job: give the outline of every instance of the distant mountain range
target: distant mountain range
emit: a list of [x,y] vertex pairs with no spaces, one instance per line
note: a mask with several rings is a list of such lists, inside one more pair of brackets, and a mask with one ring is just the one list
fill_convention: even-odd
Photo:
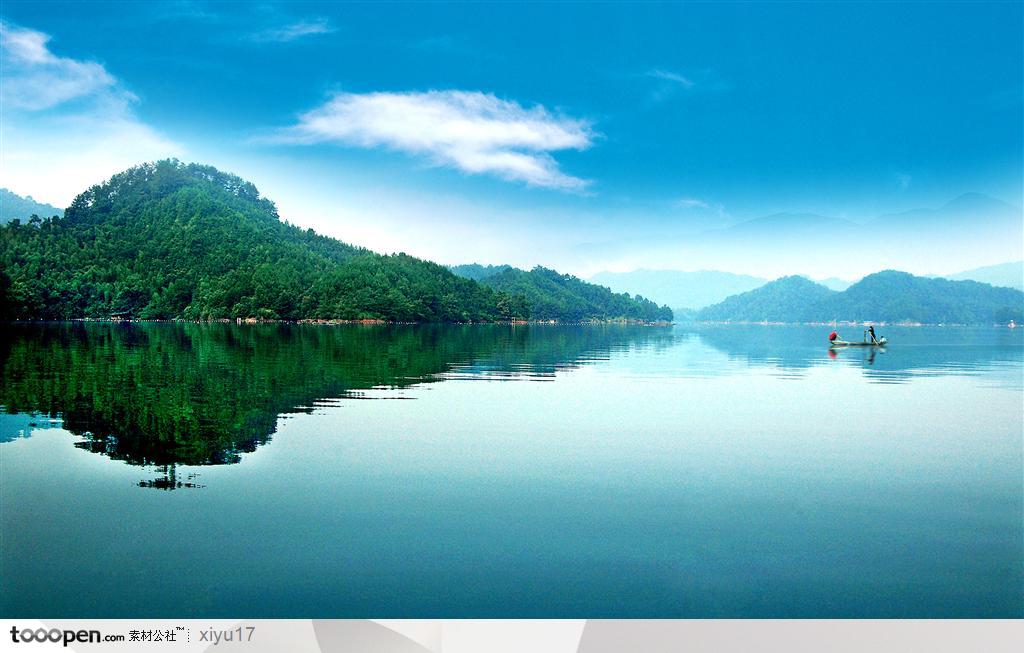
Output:
[[905,212],[882,215],[870,221],[867,225],[888,230],[893,229],[912,230],[920,235],[930,230],[941,230],[953,228],[963,230],[1021,229],[1021,209],[1005,202],[979,193],[964,193],[939,208],[929,209],[917,209]]
[[[693,314],[698,310],[720,302],[731,296],[753,290],[769,283],[768,279],[759,277],[712,270],[691,271],[638,269],[630,272],[600,272],[588,278],[591,282],[606,286],[616,292],[637,293],[658,303],[671,306],[678,320]],[[971,280],[996,286],[1024,290],[1024,261],[1015,261],[941,276],[950,280]],[[813,281],[833,291],[841,292],[852,286],[853,281],[833,277]],[[459,273],[470,278],[492,274],[502,266],[463,266]],[[941,278],[938,274],[927,278]]]
[[[655,301],[672,307],[677,316],[717,303],[730,296],[758,288],[769,282],[766,278],[714,270],[687,271],[675,270],[656,270],[640,269],[629,272],[600,272],[590,277],[589,281],[606,286],[616,292],[636,293]],[[829,278],[816,282],[834,290],[846,290],[853,282],[836,278]]]
[[43,218],[48,218],[55,215],[63,216],[63,210],[48,204],[38,202],[30,196],[23,197],[5,188],[0,188],[0,223],[6,223],[14,219],[19,219],[25,223],[33,214]]
[[945,278],[953,280],[971,280],[998,286],[1024,290],[1024,261],[1017,261],[982,267],[944,276]]
[[748,241],[761,242],[765,237],[773,240],[806,236],[829,237],[851,233],[860,226],[856,223],[848,220],[808,213],[778,213],[738,223],[729,227],[705,232],[702,238],[714,240],[726,239],[741,242]]
[[960,195],[939,207],[887,214],[858,221],[809,213],[779,213],[696,234],[653,234],[622,245],[608,245],[608,256],[624,247],[630,247],[628,260],[644,260],[648,267],[671,269],[682,260],[688,269],[726,270],[771,278],[796,271],[819,278],[830,277],[848,278],[880,269],[907,269],[923,272],[932,270],[937,262],[969,268],[990,264],[994,261],[1014,261],[1024,258],[1024,215],[1020,207],[977,193]]
[[850,287],[855,282],[851,281],[832,277],[816,281],[818,283],[825,286],[834,291],[843,291]]
[[695,318],[700,321],[758,322],[827,322],[833,320],[973,324],[990,324],[1024,320],[1024,292],[971,281],[953,281],[945,279],[920,277],[903,272],[888,270],[866,276],[841,293],[799,276],[784,277],[751,291],[730,297],[722,302],[699,311]]
[[767,279],[718,271],[707,270],[690,272],[674,270],[651,270],[642,269],[629,272],[601,272],[590,277],[591,282],[606,286],[616,292],[625,292],[638,294],[677,309],[698,309],[718,302],[731,295],[748,291],[767,283]]
[[557,319],[575,321],[595,318],[606,319],[622,318],[652,322],[657,321],[672,321],[673,311],[639,295],[632,296],[628,293],[615,293],[606,287],[587,282],[570,275],[563,275],[553,270],[538,266],[528,272],[508,265],[492,265],[466,264],[449,267],[455,274],[474,280],[496,291],[511,295],[524,297],[531,318],[541,320]]
[[878,234],[911,233],[923,237],[932,232],[952,229],[961,230],[988,231],[1007,229],[1021,231],[1021,208],[980,193],[965,193],[937,208],[923,208],[877,216],[864,223],[860,223],[845,219],[808,213],[779,213],[738,223],[729,227],[705,232],[703,237],[716,239],[726,236],[732,240],[758,239],[769,238],[773,240],[812,236],[831,237],[865,232]]

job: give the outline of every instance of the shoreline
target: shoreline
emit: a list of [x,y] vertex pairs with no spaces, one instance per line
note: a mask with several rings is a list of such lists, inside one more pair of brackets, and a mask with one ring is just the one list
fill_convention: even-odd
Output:
[[1,323],[16,324],[53,323],[102,323],[125,324],[164,323],[193,324],[227,324],[244,325],[281,324],[327,326],[357,325],[366,326],[431,325],[467,326],[472,325],[539,326],[656,326],[663,327],[675,325],[677,322],[628,320],[623,319],[567,321],[553,320],[518,320],[451,322],[419,321],[396,321],[376,319],[317,319],[307,318],[296,320],[248,318],[230,318],[206,320],[160,319],[87,318],[72,318],[59,320],[42,319],[16,320],[0,320]]
[[694,321],[675,324],[689,324],[705,326],[764,326],[768,327],[787,326],[812,326],[828,328],[865,328],[870,326],[881,327],[915,328],[930,327],[944,328],[948,327],[955,328],[978,327],[1008,328],[1013,329],[1022,326],[1013,322],[1007,323],[951,323],[941,322],[937,323],[904,321],[894,322],[865,320],[867,321],[796,322],[758,321]]

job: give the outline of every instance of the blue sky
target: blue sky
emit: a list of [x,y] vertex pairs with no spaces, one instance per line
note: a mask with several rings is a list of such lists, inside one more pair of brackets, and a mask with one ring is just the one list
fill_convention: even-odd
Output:
[[[638,266],[690,268],[685,261],[646,261],[642,251],[615,243],[672,239],[777,212],[810,212],[862,221],[884,213],[940,205],[964,192],[982,192],[1020,206],[1024,171],[1024,15],[1021,3],[789,3],[595,4],[76,2],[8,2],[2,6],[4,77],[0,185],[63,206],[82,188],[134,163],[169,156],[216,165],[253,180],[289,220],[380,251],[405,251],[451,264],[471,260],[550,265],[579,274]],[[761,273],[802,272],[798,259]],[[725,256],[720,268],[756,273]],[[837,270],[848,275],[864,272],[853,260]]]

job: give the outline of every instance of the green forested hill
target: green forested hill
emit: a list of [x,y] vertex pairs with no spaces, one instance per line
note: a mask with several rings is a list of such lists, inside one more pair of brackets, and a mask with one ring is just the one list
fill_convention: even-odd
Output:
[[457,276],[441,266],[405,255],[382,256],[280,221],[273,203],[260,195],[253,184],[210,167],[168,160],[134,167],[79,195],[62,217],[0,226],[0,309],[4,317],[22,319],[64,319],[122,314],[136,317],[202,319],[235,317],[373,319],[404,321],[486,321],[527,317],[522,300]]
[[493,272],[479,276],[479,281],[497,291],[516,296],[523,295],[532,318],[540,320],[558,319],[571,321],[620,319],[646,321],[671,321],[673,316],[671,309],[638,296],[634,297],[624,293],[617,294],[605,287],[583,281],[576,277],[538,266],[529,272],[508,266],[476,266],[457,266],[456,270],[467,268],[463,273],[475,273],[489,269]]
[[704,321],[729,321],[752,322],[768,321],[777,322],[801,322],[815,319],[815,311],[837,293],[824,286],[799,276],[787,276],[771,282],[753,290],[731,296],[719,303],[705,308],[697,313],[697,319]]
[[1009,288],[997,287],[974,281],[953,281],[945,279],[920,277],[903,272],[888,270],[867,276],[836,297],[831,312],[855,319],[883,320],[892,322],[907,321],[930,323],[990,324],[996,322],[1021,321],[1024,316],[1024,292]]
[[626,318],[640,320],[671,319],[671,311],[540,267],[529,273],[503,266],[480,271],[484,284],[456,274],[444,267],[406,255],[382,256],[280,221],[274,203],[260,196],[254,184],[207,166],[167,160],[132,168],[79,195],[62,217],[36,218],[0,226],[0,319],[64,319],[124,316],[151,319],[178,318],[196,320],[231,318],[302,319],[379,319],[397,321],[465,322],[535,318],[570,321]]
[[749,292],[733,296],[698,313],[697,319],[704,321],[724,321],[753,322],[764,320],[786,322],[825,322],[833,320],[977,324],[1003,323],[1024,318],[1024,293],[1015,289],[996,287],[972,281],[952,281],[944,279],[919,277],[904,272],[885,270],[865,277],[842,292],[835,292],[801,277],[786,277]]

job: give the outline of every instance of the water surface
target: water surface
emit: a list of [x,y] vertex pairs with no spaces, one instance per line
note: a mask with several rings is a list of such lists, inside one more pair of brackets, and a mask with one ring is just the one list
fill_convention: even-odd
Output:
[[1007,329],[887,328],[887,349],[828,351],[821,328],[744,327],[366,326],[52,324],[2,327],[0,407],[0,617],[164,617],[1022,617],[1024,605],[1024,333]]

